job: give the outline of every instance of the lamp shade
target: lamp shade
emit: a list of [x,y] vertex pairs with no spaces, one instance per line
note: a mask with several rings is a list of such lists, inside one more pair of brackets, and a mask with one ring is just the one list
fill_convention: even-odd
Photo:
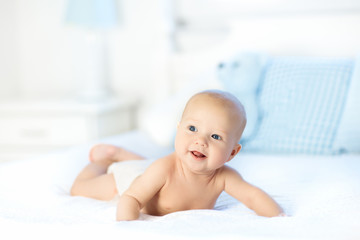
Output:
[[113,27],[118,24],[118,17],[117,0],[69,0],[68,3],[66,15],[66,21],[67,23],[91,29],[105,29]]

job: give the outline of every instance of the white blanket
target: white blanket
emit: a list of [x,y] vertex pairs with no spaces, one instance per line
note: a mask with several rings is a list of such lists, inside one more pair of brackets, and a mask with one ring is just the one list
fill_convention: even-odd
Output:
[[[47,239],[84,239],[88,238],[115,239],[145,238],[168,239],[360,239],[360,155],[324,156],[289,156],[245,155],[241,153],[229,163],[237,169],[245,179],[269,193],[285,210],[289,217],[266,218],[257,216],[243,205],[225,194],[221,195],[214,210],[193,210],[173,213],[162,217],[142,215],[142,220],[129,222],[115,222],[116,201],[105,202],[86,198],[68,196],[71,184],[78,173],[87,163],[90,144],[22,161],[0,163],[0,239],[17,239],[33,237]],[[105,140],[105,142],[121,145],[144,154],[149,157],[158,157],[172,150],[156,146],[140,132],[133,132]]]

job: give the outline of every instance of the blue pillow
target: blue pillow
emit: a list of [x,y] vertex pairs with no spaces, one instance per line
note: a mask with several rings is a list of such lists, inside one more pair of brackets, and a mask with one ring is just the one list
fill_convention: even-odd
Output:
[[260,92],[259,99],[261,114],[261,122],[256,136],[243,147],[244,151],[252,151],[274,153],[328,154],[334,153],[339,150],[333,147],[335,137],[343,111],[344,106],[354,65],[354,61],[350,59],[318,58],[294,57],[274,57],[269,63]]
[[347,98],[345,105],[344,110],[336,136],[334,147],[339,149],[343,152],[352,153],[360,153],[360,90],[360,55],[358,55],[356,59],[353,73]]

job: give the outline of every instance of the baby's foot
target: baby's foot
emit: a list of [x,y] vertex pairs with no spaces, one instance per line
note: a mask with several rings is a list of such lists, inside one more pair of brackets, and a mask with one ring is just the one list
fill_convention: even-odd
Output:
[[109,162],[113,162],[118,161],[117,157],[120,149],[115,146],[106,144],[100,144],[96,145],[90,150],[89,157],[90,162],[102,162],[106,161]]

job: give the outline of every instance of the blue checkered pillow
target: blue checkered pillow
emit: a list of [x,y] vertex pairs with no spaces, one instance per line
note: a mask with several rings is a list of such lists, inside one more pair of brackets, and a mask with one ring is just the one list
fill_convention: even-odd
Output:
[[256,137],[244,146],[244,151],[257,151],[273,153],[329,154],[338,151],[332,147],[334,140],[344,106],[354,64],[353,60],[347,59],[313,58],[287,57],[275,57],[270,62],[264,78],[260,94],[260,107],[262,114],[262,119]]

